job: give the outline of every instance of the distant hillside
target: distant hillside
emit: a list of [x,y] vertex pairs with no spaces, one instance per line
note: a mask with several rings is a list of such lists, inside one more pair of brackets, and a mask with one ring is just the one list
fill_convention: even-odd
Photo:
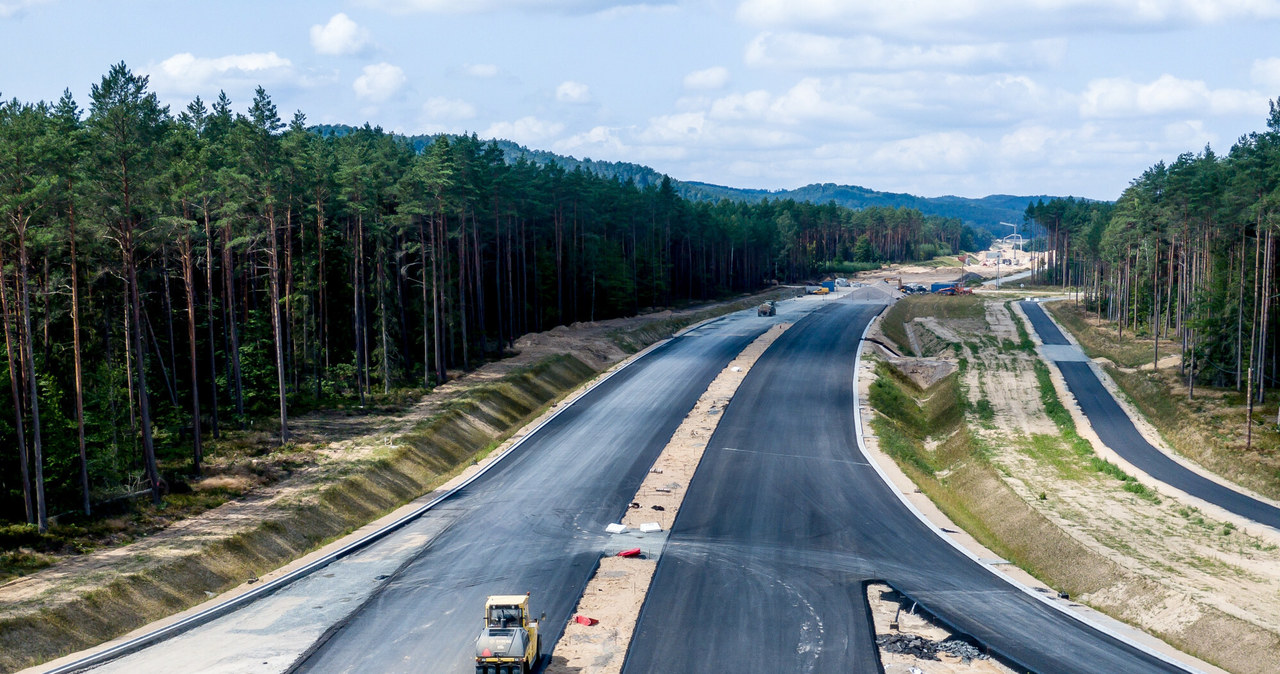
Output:
[[[717,201],[724,199],[735,201],[756,202],[764,199],[806,201],[814,203],[834,202],[843,206],[858,209],[874,206],[914,208],[926,214],[958,219],[971,226],[984,229],[1001,236],[1012,232],[1009,227],[1000,225],[1001,222],[1016,223],[1025,234],[1024,215],[1027,205],[1041,199],[1048,201],[1057,197],[1049,195],[1022,196],[992,195],[978,199],[953,196],[923,197],[902,193],[880,192],[862,187],[829,183],[813,184],[790,190],[767,190],[734,188],[693,181],[681,181],[672,177],[672,184],[683,198],[695,201]],[[522,158],[541,165],[557,164],[570,171],[578,168],[602,176],[634,181],[640,187],[660,184],[664,176],[651,168],[633,163],[598,161],[589,158],[579,159],[546,151],[530,149],[507,140],[494,140],[509,162]],[[312,129],[323,135],[344,135],[354,128],[338,125],[322,125]],[[436,135],[420,135],[405,138],[419,151],[436,139]]]

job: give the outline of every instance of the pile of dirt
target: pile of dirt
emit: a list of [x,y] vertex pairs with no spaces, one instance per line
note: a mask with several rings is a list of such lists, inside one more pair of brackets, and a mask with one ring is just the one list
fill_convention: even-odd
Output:
[[986,660],[990,657],[976,646],[964,640],[953,638],[937,641],[913,634],[901,633],[892,633],[876,636],[876,643],[884,652],[909,655],[924,660],[939,660],[939,653],[950,655],[967,664],[975,660]]
[[956,363],[946,360],[919,358],[886,358],[887,362],[893,367],[907,377],[922,389],[928,389],[957,370]]

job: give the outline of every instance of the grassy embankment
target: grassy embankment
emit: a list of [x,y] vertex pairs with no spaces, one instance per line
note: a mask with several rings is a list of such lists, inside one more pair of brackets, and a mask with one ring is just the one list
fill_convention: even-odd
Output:
[[[1090,317],[1083,309],[1066,302],[1045,303],[1057,321],[1070,331],[1091,358],[1105,357],[1117,365],[1102,365],[1131,402],[1156,429],[1173,449],[1219,475],[1274,499],[1280,499],[1280,427],[1276,424],[1278,392],[1270,392],[1262,404],[1255,403],[1251,446],[1246,448],[1245,420],[1247,413],[1247,402],[1243,393],[1230,389],[1196,386],[1193,399],[1188,400],[1188,390],[1176,364],[1156,371],[1135,368],[1151,363],[1153,352],[1150,338],[1138,338],[1129,333],[1120,338],[1109,325]],[[1161,357],[1177,352],[1175,343],[1161,342]]]
[[[1131,571],[1068,534],[1015,492],[1001,475],[1009,470],[992,462],[992,451],[969,426],[971,419],[981,425],[990,423],[989,404],[969,403],[960,379],[983,344],[965,344],[954,348],[959,357],[960,371],[923,390],[889,363],[877,364],[878,379],[871,386],[870,404],[878,413],[871,425],[883,449],[933,502],[953,521],[987,547],[1049,585],[1075,596],[1088,595],[1094,607],[1118,619],[1138,622],[1142,612],[1168,594],[1168,589]],[[1032,436],[1020,450],[1057,471],[1058,480],[1101,480],[1102,488],[1120,488],[1136,497],[1159,504],[1159,497],[1113,465],[1096,456],[1087,442],[1079,436],[1069,415],[1058,399],[1047,369],[1041,363],[1035,372],[1042,404],[1060,432],[1058,436]],[[1200,617],[1176,630],[1158,634],[1177,648],[1235,671],[1259,671],[1260,657],[1280,645],[1274,634],[1210,607],[1200,607]],[[937,302],[924,297],[905,300],[885,315],[882,330],[887,334],[906,332],[890,322],[928,315]],[[989,346],[1004,352],[1033,352],[1032,342],[1015,316],[1020,341],[1005,339]]]

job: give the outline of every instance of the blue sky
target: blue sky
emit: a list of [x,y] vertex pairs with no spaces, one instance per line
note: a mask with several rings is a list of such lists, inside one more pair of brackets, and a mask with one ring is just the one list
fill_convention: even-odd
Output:
[[826,181],[924,195],[1065,194],[1112,200],[1148,166],[1209,145],[1224,154],[1241,134],[1264,129],[1269,99],[1280,97],[1280,0],[686,0],[643,3],[624,0],[357,0],[346,2],[139,0],[0,0],[0,96],[28,101],[56,99],[66,87],[86,106],[90,86],[120,60],[151,77],[152,88],[176,112],[198,94],[209,101],[224,89],[241,112],[261,83],[287,119],[301,109],[312,123],[370,123],[401,133],[471,132],[575,156],[645,164],[679,179],[773,190]]

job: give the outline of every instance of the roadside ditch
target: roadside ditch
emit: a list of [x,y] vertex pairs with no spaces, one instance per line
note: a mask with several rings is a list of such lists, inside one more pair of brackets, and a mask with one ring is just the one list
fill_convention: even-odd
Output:
[[[1184,652],[1233,672],[1270,672],[1280,640],[1280,553],[1267,541],[1246,534],[1140,484],[1098,456],[1087,429],[1079,431],[1060,396],[1057,374],[1041,366],[1020,319],[1004,302],[948,298],[976,302],[964,315],[933,324],[927,297],[885,315],[909,324],[881,331],[888,336],[916,331],[925,356],[955,364],[956,372],[936,382],[915,381],[902,366],[912,359],[870,358],[863,368],[875,368],[868,398],[874,415],[868,445],[878,445],[941,511],[985,547],[1075,601],[1145,630]],[[1073,611],[1086,610],[1072,601]]]

